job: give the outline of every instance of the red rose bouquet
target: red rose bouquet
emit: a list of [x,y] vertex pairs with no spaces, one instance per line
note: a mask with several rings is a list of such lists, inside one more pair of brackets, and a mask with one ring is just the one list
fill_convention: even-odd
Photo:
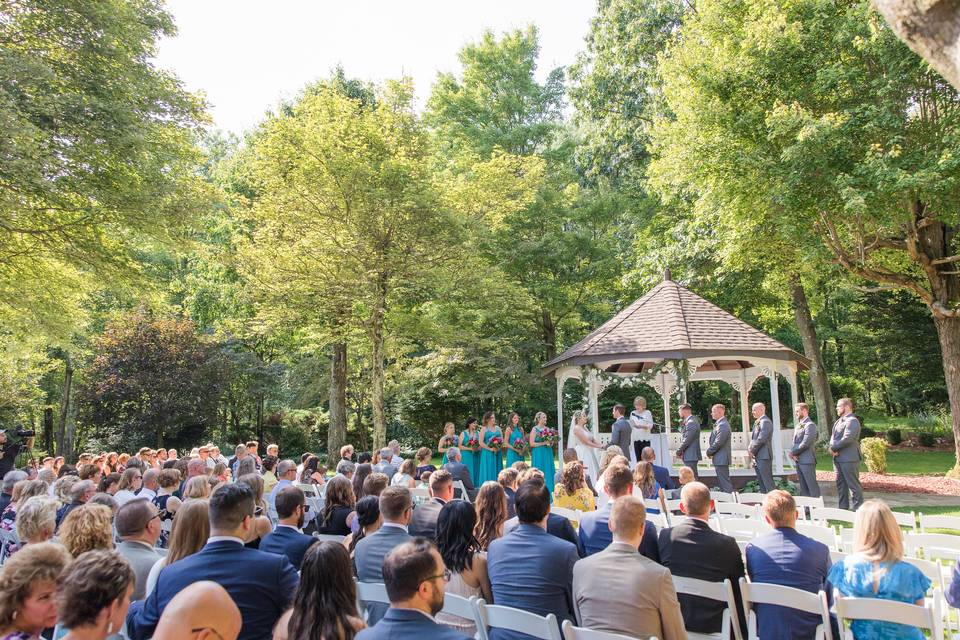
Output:
[[498,449],[502,446],[503,442],[503,437],[495,433],[489,440],[488,444],[491,448]]

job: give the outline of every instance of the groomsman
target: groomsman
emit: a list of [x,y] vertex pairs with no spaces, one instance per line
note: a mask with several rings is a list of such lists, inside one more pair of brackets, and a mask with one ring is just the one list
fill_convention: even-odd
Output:
[[751,435],[751,442],[748,448],[748,453],[753,460],[757,478],[760,488],[760,493],[767,493],[775,488],[772,467],[772,440],[774,431],[772,421],[766,416],[764,404],[757,402],[752,407],[752,411],[755,421]]
[[837,403],[836,409],[839,417],[834,425],[829,448],[833,457],[839,501],[839,507],[843,509],[850,509],[850,493],[853,500],[853,510],[858,509],[863,502],[862,488],[859,479],[860,450],[859,445],[859,438],[861,427],[859,420],[853,414],[853,406],[850,398],[840,398]]
[[711,409],[711,416],[715,421],[713,429],[710,434],[709,445],[706,456],[711,458],[715,471],[719,490],[728,493],[733,491],[729,470],[732,456],[731,445],[731,428],[725,416],[725,407],[721,404],[715,404]]
[[681,458],[684,464],[692,469],[695,479],[699,479],[697,466],[701,458],[700,439],[700,425],[698,419],[692,415],[692,407],[685,403],[679,406],[679,413],[682,425],[682,440],[676,452],[677,457]]
[[815,446],[817,439],[817,426],[809,416],[809,407],[804,403],[797,403],[795,409],[795,415],[798,421],[794,431],[793,444],[790,455],[796,466],[801,496],[820,497],[821,493],[816,478],[816,465]]

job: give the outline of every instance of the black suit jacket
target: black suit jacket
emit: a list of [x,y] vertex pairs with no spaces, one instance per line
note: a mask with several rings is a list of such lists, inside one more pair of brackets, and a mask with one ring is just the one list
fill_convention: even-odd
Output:
[[449,462],[441,467],[452,475],[454,480],[461,480],[468,493],[471,500],[475,499],[476,491],[471,478],[469,469],[465,465],[460,462]]
[[[566,517],[551,512],[548,516],[546,531],[550,534],[556,537],[574,544],[577,549],[578,556],[582,558],[586,556],[583,545],[572,525]],[[520,525],[519,518],[515,516],[505,521],[503,529],[503,536],[505,536]]]
[[435,541],[436,535],[437,521],[441,510],[445,502],[437,497],[419,505],[414,510],[408,528],[409,534],[414,537],[421,536]]
[[[668,567],[673,575],[693,578],[714,582],[730,579],[733,586],[739,619],[745,634],[746,628],[738,582],[745,574],[741,551],[734,538],[712,530],[707,523],[700,520],[690,520],[660,531],[659,539],[660,563]],[[686,629],[692,632],[713,633],[721,631],[723,603],[678,593],[681,609]]]

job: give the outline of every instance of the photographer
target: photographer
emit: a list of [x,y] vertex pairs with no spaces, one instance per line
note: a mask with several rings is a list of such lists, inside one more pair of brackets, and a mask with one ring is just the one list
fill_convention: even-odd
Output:
[[11,442],[9,441],[6,429],[0,429],[0,478],[13,469],[17,458],[23,452],[33,448],[35,432],[21,429],[16,430],[15,435],[25,439]]

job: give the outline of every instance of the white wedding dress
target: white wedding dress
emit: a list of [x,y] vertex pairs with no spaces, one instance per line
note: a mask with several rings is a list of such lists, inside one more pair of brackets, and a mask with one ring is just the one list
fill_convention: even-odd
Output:
[[572,442],[580,460],[584,465],[586,472],[595,483],[599,475],[599,464],[597,456],[597,449],[586,445],[583,440],[589,441],[593,439],[593,434],[584,427],[571,423],[571,425],[568,442]]

